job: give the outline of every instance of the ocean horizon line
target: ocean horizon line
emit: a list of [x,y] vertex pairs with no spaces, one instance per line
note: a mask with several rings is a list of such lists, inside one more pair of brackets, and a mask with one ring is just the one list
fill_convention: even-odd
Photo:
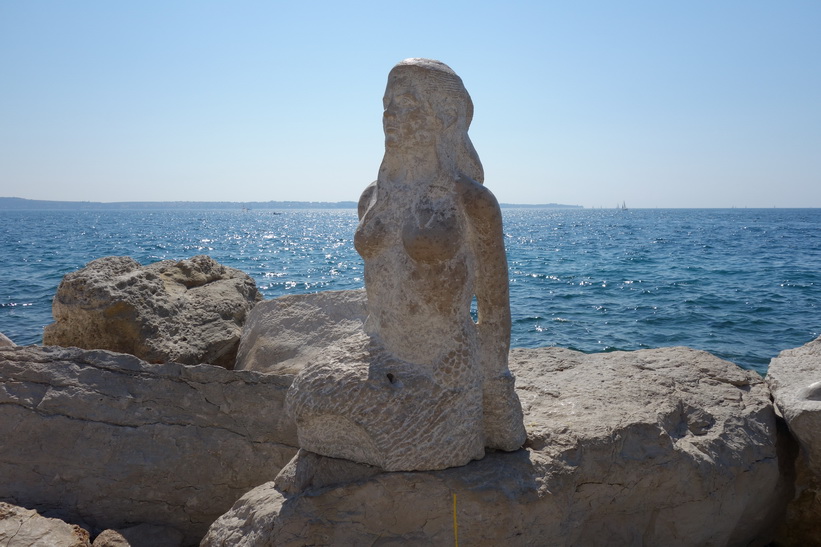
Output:
[[[247,210],[260,209],[354,209],[358,206],[356,201],[339,201],[335,202],[315,201],[273,201],[129,201],[107,202],[84,201],[41,200],[13,197],[0,197],[0,210],[53,210],[57,209],[86,210],[162,209],[243,209]],[[552,203],[544,204],[506,204],[502,203],[501,207],[521,208],[583,209],[583,206]]]
[[[260,209],[264,210],[275,209],[356,209],[357,201],[312,201],[308,200],[232,201],[196,201],[192,200],[150,201],[125,201],[103,202],[83,200],[43,200],[13,197],[0,197],[0,210],[126,210],[130,209],[145,210],[155,209],[166,210],[229,210],[234,209],[247,210]],[[587,207],[579,205],[552,203],[533,204],[525,203],[500,203],[501,208],[550,209],[602,210],[662,210],[737,209],[767,210],[776,209],[793,209],[797,210],[818,209],[820,207],[792,207],[774,206],[770,207],[726,206],[680,207],[634,207],[622,209],[618,207]]]

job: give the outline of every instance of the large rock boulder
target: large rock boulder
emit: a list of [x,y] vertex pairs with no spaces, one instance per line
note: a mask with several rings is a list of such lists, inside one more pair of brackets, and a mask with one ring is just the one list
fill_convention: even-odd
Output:
[[788,507],[786,523],[779,541],[786,545],[808,545],[821,543],[821,472],[821,337],[801,347],[781,352],[769,365],[767,380],[771,390],[775,406],[786,422],[790,432],[798,442],[799,449],[795,462],[795,497]]
[[808,466],[816,475],[821,476],[821,336],[819,338],[801,347],[784,351],[771,361],[768,371],[767,380],[773,395],[775,405],[799,443]]
[[0,349],[0,500],[30,507],[57,510],[71,522],[85,522],[97,529],[122,528],[139,522],[175,528],[184,534],[187,545],[200,540],[210,524],[248,490],[275,477],[296,452],[295,424],[283,414],[284,396],[293,378],[246,371],[230,371],[210,365],[189,366],[172,363],[152,365],[129,355],[69,348],[31,346]]
[[79,526],[69,524],[61,520],[42,516],[37,511],[0,502],[0,546],[13,547],[92,547],[88,532]]
[[243,272],[220,264],[207,256],[203,255],[180,261],[168,260],[143,266],[129,257],[108,257],[95,260],[80,270],[66,275],[60,284],[53,302],[53,314],[56,322],[45,327],[44,344],[108,350],[132,354],[152,363],[173,361],[188,364],[209,363],[233,369],[242,328],[248,313],[262,298],[253,280]]
[[12,347],[16,346],[16,344],[2,333],[0,333],[0,347]]
[[365,289],[357,290],[327,291],[310,294],[289,295],[259,303],[252,309],[244,326],[237,356],[236,369],[283,374],[298,374],[306,365],[325,353],[338,342],[362,330],[367,314]]
[[518,544],[584,545],[765,545],[786,502],[777,460],[775,416],[765,384],[759,376],[701,351],[679,348],[588,355],[560,348],[514,349],[509,360],[524,409],[528,438],[526,448],[513,453],[489,452],[483,459],[458,468],[421,472],[381,472],[361,464],[358,472],[327,458],[304,459],[309,469],[290,469],[290,479],[297,477],[303,487],[284,494],[271,482],[250,491],[213,525],[203,542],[205,546],[404,543],[449,544],[456,538],[465,545]]

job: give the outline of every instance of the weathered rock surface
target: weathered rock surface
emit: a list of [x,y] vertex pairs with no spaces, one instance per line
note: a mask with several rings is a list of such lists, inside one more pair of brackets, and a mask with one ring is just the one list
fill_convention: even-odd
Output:
[[348,460],[326,457],[300,449],[296,456],[281,470],[274,482],[276,487],[279,492],[297,494],[308,488],[316,489],[326,486],[362,480],[385,472],[385,470],[377,467]]
[[207,256],[201,255],[187,260],[177,261],[169,260],[143,266],[129,257],[107,257],[92,261],[85,267],[64,277],[53,300],[53,314],[56,322],[45,327],[44,344],[108,350],[132,354],[152,363],[173,361],[188,364],[209,363],[233,369],[242,327],[249,311],[262,298],[253,280],[245,273],[222,265]]
[[13,347],[17,345],[2,333],[0,333],[0,347]]
[[315,360],[337,342],[361,331],[367,315],[365,289],[358,290],[326,291],[312,294],[290,295],[259,303],[252,309],[244,326],[236,362],[236,369],[283,374],[297,374],[309,363]]
[[123,535],[116,531],[108,529],[102,532],[97,536],[92,544],[92,547],[133,547]]
[[772,360],[768,369],[767,382],[772,392],[775,405],[786,421],[789,428],[800,444],[811,470],[817,475],[821,476],[821,337],[801,347],[784,351]]
[[44,517],[34,510],[27,509],[6,503],[0,501],[0,545],[7,547],[92,547],[88,532],[79,526],[68,524],[60,519]]
[[768,390],[760,377],[703,352],[679,348],[587,355],[561,348],[513,349],[510,361],[524,409],[528,438],[527,448],[512,453],[490,452],[484,459],[441,471],[372,473],[364,468],[359,475],[346,466],[325,465],[326,473],[310,486],[322,461],[304,460],[313,470],[292,469],[291,475],[309,486],[304,492],[284,495],[270,482],[250,491],[211,527],[202,545],[255,545],[453,543],[455,522],[460,542],[467,545],[515,544],[586,545],[741,545],[766,543],[785,502],[776,455],[776,424]]
[[170,527],[184,533],[186,545],[199,540],[212,522],[249,489],[274,478],[296,452],[296,428],[283,412],[284,398],[292,377],[267,375],[249,371],[230,371],[210,365],[189,366],[173,363],[152,365],[129,355],[69,348],[31,346],[0,349],[0,499],[23,506],[58,510],[72,522],[85,522],[97,529],[118,529],[141,523]]
[[6,503],[0,501],[0,545],[7,547],[182,547],[184,540],[183,534],[176,529],[160,526],[143,524],[119,530],[108,529],[101,532],[90,543],[88,531],[80,526],[68,523],[60,519],[41,515],[36,511]]
[[775,406],[786,422],[790,432],[798,442],[800,448],[795,461],[795,496],[788,508],[786,522],[778,541],[785,545],[821,545],[821,337],[801,347],[784,351],[771,361],[766,379],[771,390]]

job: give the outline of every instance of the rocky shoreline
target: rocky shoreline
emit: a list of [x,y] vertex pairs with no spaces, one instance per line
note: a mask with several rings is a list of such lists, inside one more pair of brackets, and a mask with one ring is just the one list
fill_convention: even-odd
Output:
[[[821,382],[821,338],[773,358],[767,379],[703,352],[681,347],[590,355],[559,348],[513,349],[509,358],[524,411],[528,442],[515,453],[489,451],[483,459],[441,471],[387,473],[366,465],[305,454],[292,461],[298,450],[294,423],[283,411],[284,394],[301,365],[363,320],[365,304],[361,290],[286,297],[254,305],[243,319],[235,370],[211,364],[149,363],[145,358],[104,349],[52,346],[17,347],[0,339],[0,503],[0,544],[9,545],[239,545],[373,544],[378,542],[452,544],[456,533],[463,544],[646,545],[813,545],[821,539]],[[172,281],[155,286],[152,299],[164,302],[165,321],[191,316],[179,299],[195,287],[202,293],[212,281],[186,287],[179,271],[198,271],[183,264]],[[300,482],[300,492],[283,487],[283,477]],[[116,276],[111,276],[111,286],[134,287]],[[201,294],[194,300],[208,302],[211,297]]]

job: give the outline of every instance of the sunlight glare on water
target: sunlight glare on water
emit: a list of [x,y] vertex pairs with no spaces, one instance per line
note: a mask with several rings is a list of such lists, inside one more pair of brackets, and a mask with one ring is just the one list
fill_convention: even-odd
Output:
[[[702,349],[761,373],[779,351],[804,344],[818,336],[821,329],[821,210],[577,210],[508,208],[503,210],[513,319],[512,344],[519,347],[560,346],[591,352],[683,345]],[[62,276],[102,256],[127,255],[144,264],[205,254],[226,265],[241,269],[253,277],[266,299],[286,294],[362,288],[362,261],[351,243],[357,222],[355,210],[248,211],[214,210],[164,211],[9,211],[0,215],[0,252],[5,270],[0,282],[0,331],[19,344],[41,343],[43,326],[51,321],[51,300]]]

